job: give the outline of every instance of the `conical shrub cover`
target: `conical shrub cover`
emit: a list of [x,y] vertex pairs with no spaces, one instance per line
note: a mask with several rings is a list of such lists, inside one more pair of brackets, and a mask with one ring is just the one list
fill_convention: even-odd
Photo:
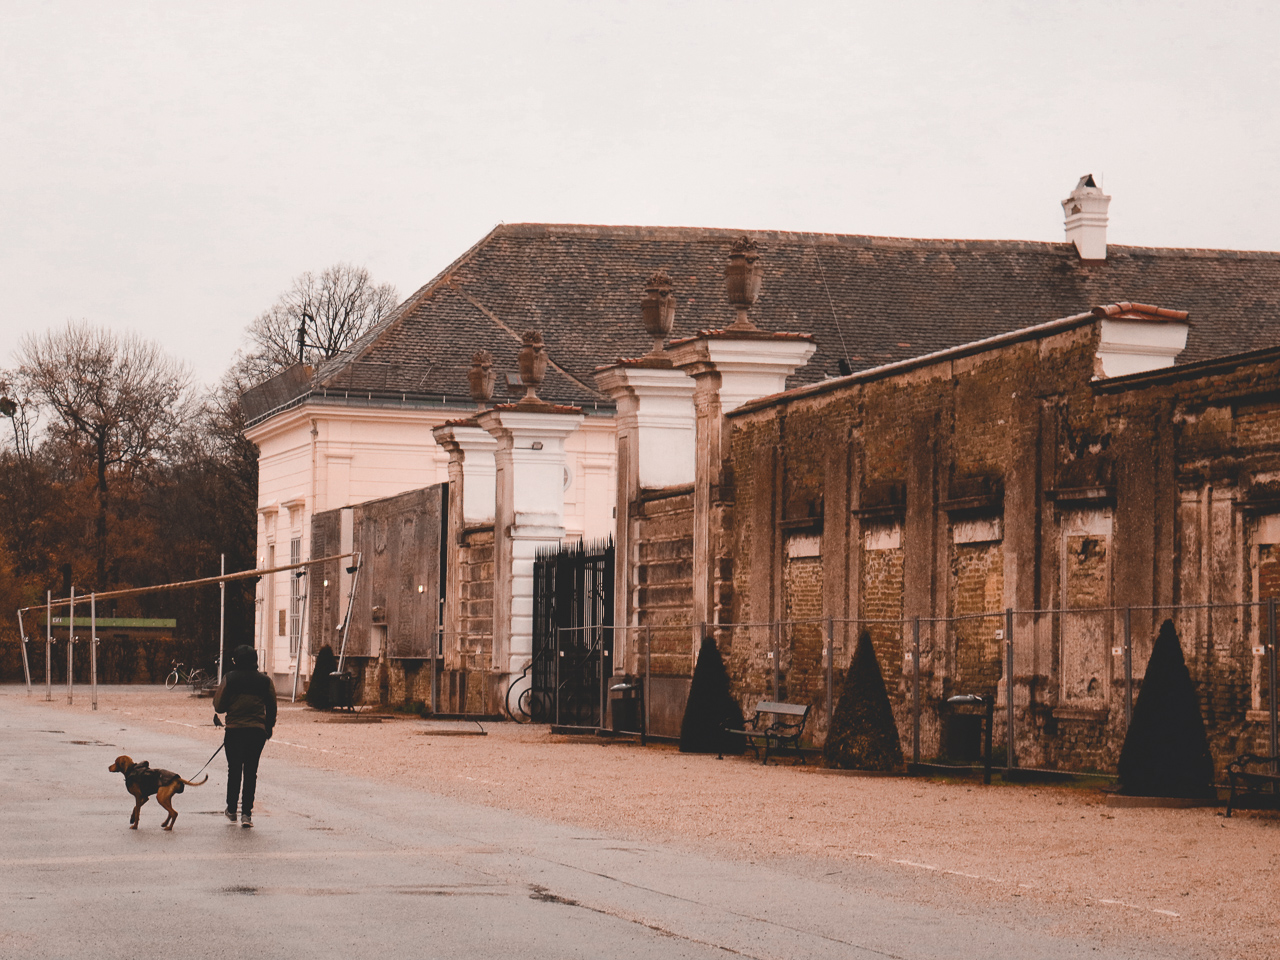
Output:
[[843,683],[824,746],[824,758],[827,766],[845,769],[888,771],[902,768],[903,758],[899,734],[888,695],[869,632],[863,631],[859,637],[853,658]]
[[332,705],[330,698],[330,675],[338,669],[336,657],[330,645],[326,644],[318,651],[305,698],[308,705],[317,709],[330,709]]
[[1118,769],[1122,793],[1130,795],[1213,800],[1217,795],[1213,785],[1213,763],[1197,695],[1172,620],[1165,620],[1155,642],[1121,753]]
[[744,721],[741,709],[731,694],[729,678],[714,638],[707,637],[702,642],[691,683],[690,691],[681,727],[680,752],[701,753],[741,753],[745,749],[742,736],[725,736],[724,729],[742,729]]

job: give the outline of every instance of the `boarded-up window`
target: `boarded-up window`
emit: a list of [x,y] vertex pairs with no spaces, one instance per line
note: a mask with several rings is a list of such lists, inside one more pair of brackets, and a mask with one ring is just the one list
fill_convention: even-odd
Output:
[[953,691],[957,693],[995,695],[1003,668],[1004,589],[1003,568],[1004,564],[1001,525],[997,517],[953,522],[950,589],[950,611],[954,619],[951,625],[953,660]]
[[1064,702],[1099,705],[1108,700],[1111,669],[1111,645],[1114,617],[1112,611],[1101,609],[1111,606],[1111,515],[1108,509],[1074,511],[1063,518],[1061,551],[1062,612],[1061,627],[1061,697]]

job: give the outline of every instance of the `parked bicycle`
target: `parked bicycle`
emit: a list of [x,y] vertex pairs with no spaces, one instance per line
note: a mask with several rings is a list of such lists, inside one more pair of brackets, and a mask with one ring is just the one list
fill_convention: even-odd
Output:
[[188,685],[193,693],[197,692],[210,684],[213,678],[201,668],[197,667],[188,669],[182,662],[175,661],[172,670],[165,680],[166,689],[171,690],[180,684]]

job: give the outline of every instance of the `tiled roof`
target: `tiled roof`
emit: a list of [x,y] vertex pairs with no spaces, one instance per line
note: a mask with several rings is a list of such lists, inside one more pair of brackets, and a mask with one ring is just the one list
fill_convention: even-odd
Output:
[[[750,317],[762,330],[812,332],[819,348],[811,362],[791,379],[794,386],[837,375],[841,358],[855,372],[1110,304],[1161,304],[1190,313],[1192,329],[1182,363],[1280,343],[1280,253],[1109,246],[1107,261],[1082,262],[1069,242],[919,240],[839,235],[749,231],[760,247],[765,269],[763,291]],[[653,345],[642,324],[639,304],[648,275],[661,268],[670,274],[678,300],[673,339],[728,326],[736,315],[725,295],[723,273],[731,244],[743,230],[516,224],[499,226],[398,308],[386,322],[318,371],[314,385],[328,389],[466,398],[470,355],[481,348],[491,351],[500,378],[494,401],[504,400],[505,374],[515,372],[521,332],[535,328],[543,333],[551,363],[539,395],[556,403],[588,404],[605,399],[594,387],[594,369],[622,357],[642,357]]]

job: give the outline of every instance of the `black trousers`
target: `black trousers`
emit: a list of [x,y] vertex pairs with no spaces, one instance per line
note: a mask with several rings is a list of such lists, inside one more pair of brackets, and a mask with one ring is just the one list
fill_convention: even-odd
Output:
[[234,809],[241,794],[241,786],[243,778],[243,793],[240,807],[242,814],[251,813],[255,797],[257,773],[260,757],[266,742],[266,732],[257,728],[228,728],[224,735],[225,754],[228,764],[227,807]]

